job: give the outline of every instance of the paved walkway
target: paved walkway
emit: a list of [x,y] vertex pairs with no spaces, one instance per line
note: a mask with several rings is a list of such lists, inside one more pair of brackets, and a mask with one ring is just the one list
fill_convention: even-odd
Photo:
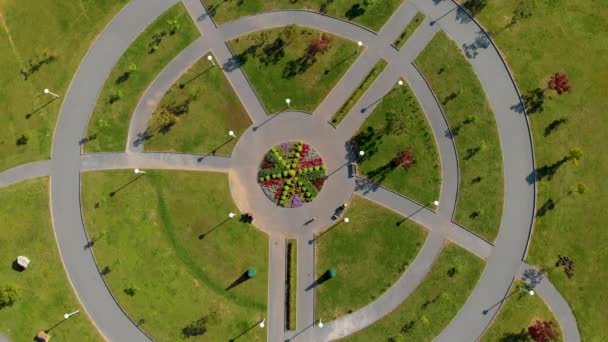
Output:
[[[346,21],[306,11],[279,11],[250,16],[216,27],[199,0],[182,0],[203,35],[165,67],[140,100],[130,125],[126,153],[81,155],[78,142],[85,133],[86,125],[104,81],[121,54],[145,27],[178,0],[132,0],[105,29],[83,60],[64,100],[55,131],[51,161],[32,163],[0,173],[0,187],[33,177],[51,175],[51,194],[53,221],[62,258],[71,281],[83,305],[98,328],[110,341],[145,341],[149,338],[133,324],[114,300],[98,271],[91,251],[82,248],[87,242],[79,206],[79,171],[138,167],[228,172],[233,198],[241,210],[256,212],[256,224],[270,234],[270,259],[268,318],[268,341],[282,341],[287,337],[300,341],[320,341],[348,335],[373,323],[400,304],[424,278],[446,239],[453,241],[488,261],[480,281],[465,305],[437,340],[475,341],[491,322],[498,308],[484,315],[482,311],[505,296],[514,277],[519,275],[531,228],[534,209],[534,187],[524,179],[534,169],[531,142],[526,118],[510,109],[520,103],[516,89],[498,52],[477,25],[447,0],[406,0],[378,34]],[[355,192],[433,230],[409,270],[385,294],[361,310],[332,322],[326,322],[322,330],[316,327],[314,313],[314,290],[305,291],[315,277],[314,236],[333,224],[331,217],[336,206],[349,200]],[[494,245],[452,222],[458,187],[458,168],[455,147],[445,133],[449,131],[445,118],[430,88],[412,62],[439,29],[445,31],[463,49],[483,85],[496,117],[503,150],[505,182],[504,212],[499,235]],[[330,32],[364,44],[366,49],[312,116],[301,112],[284,112],[269,117],[225,42],[242,34],[288,24],[297,24]],[[443,177],[440,208],[429,208],[367,181],[348,177],[346,165],[352,160],[345,143],[401,77],[405,77],[421,104],[434,132],[441,157]],[[145,127],[150,114],[164,93],[181,74],[210,49],[223,69],[254,123],[239,139],[231,158],[197,155],[162,153],[142,153],[143,143],[133,144]],[[324,188],[315,201],[299,209],[279,209],[266,199],[256,182],[257,165],[268,148],[287,140],[304,140],[311,144],[326,158],[329,176]],[[285,237],[298,238],[298,330],[285,334]],[[390,63],[336,129],[327,122],[381,57]],[[579,340],[574,317],[563,299],[548,282],[539,283],[539,291],[556,313],[568,339]],[[418,10],[425,12],[427,18],[402,49],[390,45]],[[320,218],[305,228],[303,223],[313,216]]]
[[522,262],[517,276],[524,281],[540,295],[558,320],[565,341],[581,341],[575,317],[570,307],[564,298],[544,274],[536,268]]

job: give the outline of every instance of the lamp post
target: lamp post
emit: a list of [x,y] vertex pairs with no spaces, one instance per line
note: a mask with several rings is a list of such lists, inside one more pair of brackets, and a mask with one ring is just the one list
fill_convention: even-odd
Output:
[[359,156],[362,157],[365,155],[365,152],[361,150],[360,152],[359,150]]
[[146,172],[141,170],[137,168],[135,170],[134,168],[134,173],[137,174],[145,174]]
[[530,289],[528,289],[524,287],[520,288],[521,291],[523,291],[527,292],[530,296],[534,296],[535,295],[535,291]]
[[285,103],[286,101],[287,106],[290,107],[291,99],[290,98],[286,98]]
[[322,327],[324,326],[320,318],[319,319],[318,327],[320,328],[324,328]]
[[235,217],[237,215],[234,213],[230,212],[228,215],[229,218],[231,219]]
[[259,324],[259,326],[260,328],[264,328],[265,326],[265,317]]
[[236,133],[235,135],[234,131],[230,130],[232,131],[229,131],[228,135],[232,138],[236,138]]
[[357,44],[358,47],[357,48],[358,51],[362,46],[363,45],[362,41],[358,41]]
[[44,91],[45,94],[49,94],[54,97],[59,98],[60,96],[52,92],[47,88],[45,88]]
[[68,313],[64,314],[64,319],[66,319],[66,320],[70,318],[71,316],[76,314],[79,313],[79,310],[77,310],[71,313]]
[[344,223],[349,223],[350,221],[351,220],[347,217],[344,218]]
[[208,55],[207,58],[208,61],[212,63],[213,66],[215,66],[215,61],[214,63],[213,57],[212,55]]
[[433,205],[437,207],[439,206],[439,202],[440,201],[436,200],[434,202],[433,200]]
[[403,81],[401,80],[399,80],[398,83],[399,86],[403,86]]

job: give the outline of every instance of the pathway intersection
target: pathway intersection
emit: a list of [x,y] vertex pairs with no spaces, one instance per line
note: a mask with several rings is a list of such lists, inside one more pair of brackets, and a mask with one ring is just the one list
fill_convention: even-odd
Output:
[[[217,27],[199,0],[181,0],[203,35],[167,65],[142,96],[131,121],[125,153],[81,154],[80,142],[100,91],[114,64],[129,45],[146,26],[179,0],[132,0],[106,28],[93,45],[79,68],[65,97],[55,132],[51,160],[26,164],[0,173],[0,187],[45,175],[51,176],[51,201],[54,227],[63,262],[76,293],[92,320],[109,341],[146,341],[150,340],[122,310],[111,294],[99,272],[91,250],[82,248],[88,241],[81,216],[80,201],[80,172],[90,170],[125,169],[180,169],[228,173],[232,196],[241,211],[255,213],[257,226],[269,234],[270,264],[268,306],[268,341],[325,341],[349,335],[375,322],[394,309],[422,282],[446,241],[451,240],[487,261],[487,266],[470,298],[437,340],[444,341],[473,341],[480,337],[498,312],[500,305],[485,313],[486,309],[506,296],[514,279],[522,276],[522,263],[531,233],[535,203],[535,188],[525,180],[534,169],[532,144],[527,118],[511,109],[522,104],[517,89],[502,58],[481,27],[450,0],[412,0],[404,2],[378,34],[352,23],[308,11],[278,11],[246,17]],[[503,150],[505,185],[504,211],[499,235],[493,245],[452,221],[458,190],[458,165],[454,143],[448,136],[449,128],[437,100],[413,61],[440,29],[464,48],[477,43],[475,52],[468,51],[469,60],[484,88],[496,117]],[[331,226],[333,210],[342,203],[349,201],[353,193],[365,197],[429,228],[432,232],[409,268],[387,292],[365,307],[318,328],[314,310],[314,290],[305,291],[315,278],[315,236]],[[243,34],[289,24],[297,24],[333,33],[364,44],[365,50],[312,115],[295,111],[267,113],[240,67],[236,65],[226,42]],[[346,144],[379,102],[396,84],[401,77],[409,84],[426,114],[436,139],[441,159],[442,185],[439,207],[417,203],[369,181],[349,176],[346,165],[354,160]],[[239,139],[230,157],[164,153],[144,153],[140,134],[145,130],[148,119],[165,92],[192,64],[210,52],[224,71],[254,123]],[[302,140],[314,146],[324,156],[330,177],[315,202],[298,209],[279,208],[267,200],[256,181],[259,161],[270,147],[289,140]],[[298,256],[297,331],[285,332],[285,237],[298,238]],[[554,311],[568,341],[580,341],[574,318],[567,304],[545,277],[539,291]],[[389,64],[339,126],[333,126],[328,122],[381,57]],[[400,51],[391,45],[418,10],[428,16]],[[305,227],[304,222],[315,215],[320,218]]]

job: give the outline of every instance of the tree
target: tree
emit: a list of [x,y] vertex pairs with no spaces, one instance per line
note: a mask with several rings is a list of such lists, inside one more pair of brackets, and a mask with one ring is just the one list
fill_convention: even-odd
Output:
[[516,8],[513,13],[513,15],[509,24],[509,26],[513,25],[520,20],[526,19],[531,17],[533,13],[533,2],[530,0],[520,0]]
[[574,260],[572,259],[568,256],[564,256],[558,255],[558,259],[555,264],[555,268],[556,267],[564,266],[564,271],[569,280],[570,279],[574,276],[575,264]]
[[405,132],[407,127],[405,119],[405,116],[400,113],[397,113],[393,111],[388,111],[385,116],[386,124],[385,128],[387,134],[392,135],[397,135]]
[[157,114],[153,115],[151,125],[150,123],[150,128],[152,132],[167,133],[170,129],[177,121],[176,116],[170,112],[166,108],[162,108]]
[[557,332],[555,330],[555,324],[551,321],[542,321],[536,320],[533,326],[528,327],[528,332],[530,336],[534,341],[539,342],[547,342],[557,340],[558,336]]
[[575,186],[574,186],[570,189],[569,194],[576,192],[581,195],[582,195],[588,192],[589,190],[589,189],[584,183],[580,182]]
[[568,76],[565,74],[555,73],[555,74],[551,76],[547,84],[547,87],[552,90],[556,91],[558,95],[562,95],[565,92],[570,92],[572,87],[569,83]]
[[328,51],[331,40],[330,37],[323,33],[316,40],[310,44],[307,50],[307,53],[312,56],[314,56],[318,53],[324,53]]
[[472,13],[470,14],[477,15],[487,4],[487,0],[468,0],[462,5],[465,7]]
[[398,152],[397,156],[395,157],[394,162],[396,166],[402,166],[407,172],[416,162],[415,157],[413,153],[411,148],[408,148],[408,149]]
[[168,29],[171,36],[172,35],[173,35],[180,29],[181,25],[181,24],[178,18],[174,18],[174,19],[167,20]]
[[0,309],[12,306],[20,298],[22,293],[20,289],[14,285],[10,284],[6,284],[0,288]]
[[565,157],[565,161],[569,161],[573,163],[575,165],[577,165],[580,160],[584,156],[583,152],[581,148],[576,147],[576,148],[571,149]]

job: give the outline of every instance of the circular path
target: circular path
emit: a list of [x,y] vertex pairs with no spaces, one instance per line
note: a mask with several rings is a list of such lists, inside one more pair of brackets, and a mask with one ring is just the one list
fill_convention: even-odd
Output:
[[[504,61],[482,28],[450,0],[413,0],[404,2],[378,34],[349,22],[306,11],[280,11],[249,16],[217,28],[199,0],[182,0],[203,35],[165,68],[143,96],[132,119],[126,153],[81,155],[80,142],[100,91],[114,64],[141,31],[178,0],[132,0],[110,23],[91,48],[76,73],[62,107],[54,136],[51,161],[31,163],[0,173],[0,187],[32,177],[50,174],[53,223],[63,262],[76,293],[92,320],[109,341],[146,341],[150,339],[128,317],[113,298],[98,271],[91,251],[81,248],[88,242],[80,211],[80,171],[138,167],[228,172],[233,198],[241,210],[255,212],[257,225],[270,234],[270,254],[268,340],[324,341],[348,335],[373,323],[398,306],[423,279],[446,240],[451,240],[487,260],[487,266],[467,302],[437,340],[473,341],[479,338],[494,318],[514,279],[526,277],[529,268],[523,263],[533,222],[535,187],[525,180],[534,170],[532,143],[526,116],[517,113],[521,100]],[[496,117],[503,151],[505,190],[503,217],[496,242],[491,244],[452,222],[458,187],[458,169],[453,142],[446,137],[447,124],[432,92],[412,62],[438,30],[443,30],[460,46],[476,46],[475,53],[465,52],[484,88]],[[319,328],[314,327],[314,292],[304,290],[314,279],[314,236],[329,227],[334,208],[349,199],[355,192],[430,228],[432,232],[409,269],[386,293],[366,307]],[[366,49],[313,114],[288,111],[268,116],[240,68],[236,67],[225,42],[241,34],[296,23],[364,42]],[[421,104],[435,134],[442,162],[441,206],[435,211],[360,178],[349,178],[346,164],[352,161],[345,143],[402,75],[407,80]],[[143,147],[134,143],[154,108],[144,105],[144,101],[163,93],[187,68],[210,50],[215,55],[255,124],[240,139],[230,158],[164,153],[141,153]],[[298,209],[277,208],[265,197],[256,181],[259,161],[268,148],[287,140],[303,140],[315,146],[326,160],[329,177],[320,195],[310,204]],[[294,333],[284,332],[284,287],[285,239],[288,235],[298,237],[298,330]],[[380,58],[390,63],[338,128],[328,125],[329,119]],[[553,286],[544,277],[537,289],[556,314],[567,341],[580,339],[571,310]],[[399,52],[391,44],[418,10],[428,17]],[[320,218],[304,228],[303,223],[313,216]]]

